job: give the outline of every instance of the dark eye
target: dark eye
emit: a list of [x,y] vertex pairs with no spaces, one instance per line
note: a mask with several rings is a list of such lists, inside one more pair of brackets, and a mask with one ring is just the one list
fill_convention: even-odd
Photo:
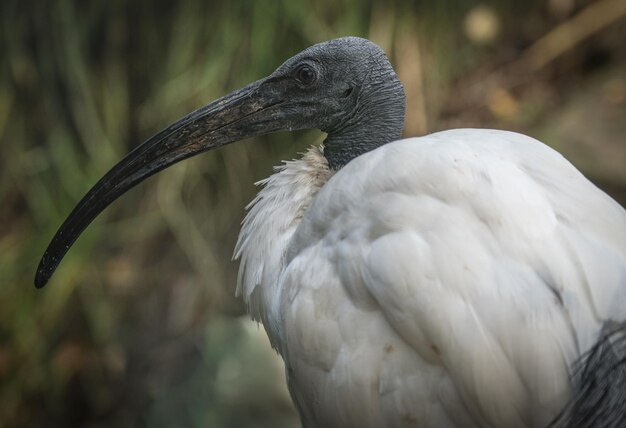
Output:
[[302,65],[296,72],[296,79],[300,82],[305,85],[309,85],[314,82],[317,76],[315,70],[311,66],[307,65]]

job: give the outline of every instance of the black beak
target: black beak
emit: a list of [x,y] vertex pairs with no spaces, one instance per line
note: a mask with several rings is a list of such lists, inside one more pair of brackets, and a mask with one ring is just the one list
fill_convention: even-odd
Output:
[[235,141],[276,131],[290,127],[288,121],[279,107],[285,98],[269,79],[262,79],[215,101],[189,114],[155,135],[135,149],[119,162],[95,184],[76,206],[58,230],[42,257],[35,278],[35,287],[40,288],[46,284],[65,254],[86,227],[93,221],[95,217],[122,194],[148,177],[182,160]]

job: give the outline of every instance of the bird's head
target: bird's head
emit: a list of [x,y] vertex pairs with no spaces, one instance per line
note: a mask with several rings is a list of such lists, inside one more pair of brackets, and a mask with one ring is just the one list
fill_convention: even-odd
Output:
[[260,90],[276,94],[276,98],[282,101],[279,114],[283,117],[275,124],[283,129],[320,129],[328,134],[325,144],[325,154],[332,168],[338,169],[360,154],[400,137],[404,119],[404,90],[385,54],[378,46],[368,40],[355,37],[346,37],[318,44],[308,48],[289,59],[267,78],[260,81]]
[[401,134],[404,118],[404,91],[384,52],[371,41],[354,37],[345,37],[311,46],[289,59],[270,75],[214,101],[182,118],[155,135],[132,151],[101,178],[77,205],[56,233],[42,258],[35,279],[36,287],[44,286],[69,248],[91,221],[112,202],[139,182],[177,162],[203,152],[243,139],[283,130],[319,129],[327,133],[324,152],[331,168],[337,169],[361,154],[398,138]]

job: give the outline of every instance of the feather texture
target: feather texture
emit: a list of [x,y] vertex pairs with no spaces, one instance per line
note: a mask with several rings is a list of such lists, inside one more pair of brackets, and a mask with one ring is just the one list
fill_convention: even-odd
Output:
[[474,427],[478,426],[539,427],[548,425],[572,398],[574,364],[600,339],[604,323],[626,321],[626,214],[620,206],[591,183],[557,152],[529,137],[505,131],[461,129],[393,142],[356,158],[334,175],[328,170],[321,152],[313,149],[300,160],[289,163],[267,180],[244,222],[236,253],[241,259],[239,286],[254,318],[262,320],[271,340],[285,361],[288,384],[305,426],[320,427],[360,426]]

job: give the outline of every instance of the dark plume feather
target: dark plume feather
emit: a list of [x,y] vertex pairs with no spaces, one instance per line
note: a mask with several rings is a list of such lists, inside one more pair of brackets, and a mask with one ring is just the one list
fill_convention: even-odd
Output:
[[596,345],[578,361],[575,368],[573,380],[573,395],[571,401],[550,425],[551,428],[621,428],[626,427],[626,323],[606,325],[602,336]]

